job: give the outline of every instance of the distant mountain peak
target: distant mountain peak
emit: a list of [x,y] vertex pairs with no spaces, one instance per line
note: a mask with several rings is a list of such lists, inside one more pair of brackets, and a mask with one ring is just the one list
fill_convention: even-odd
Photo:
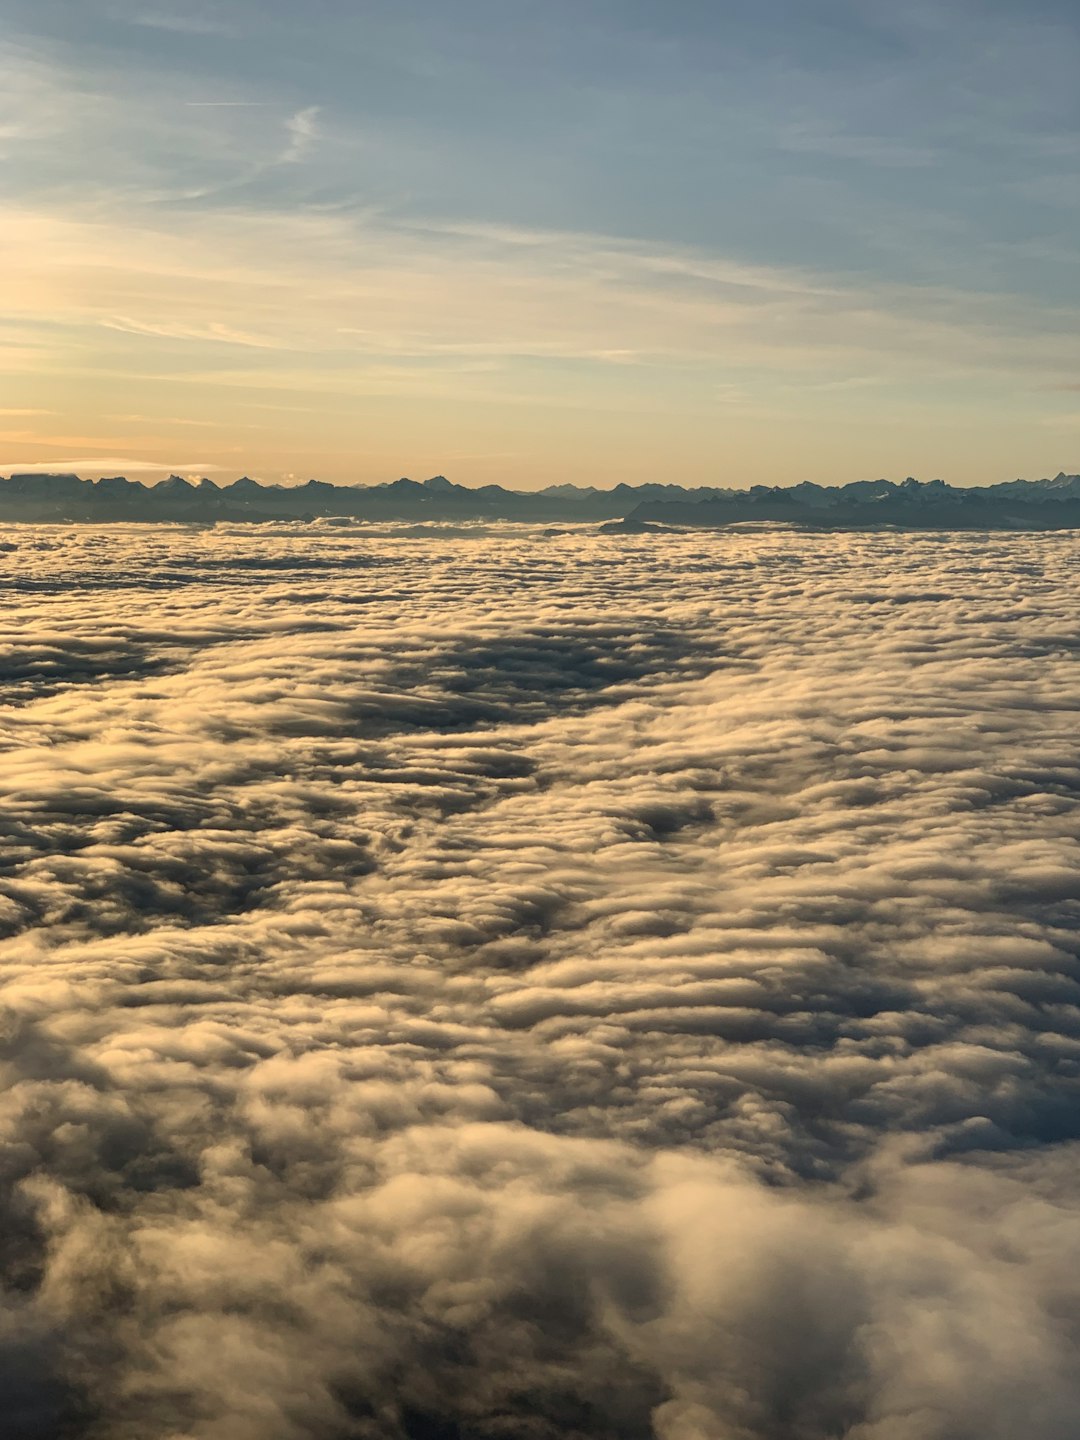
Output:
[[12,482],[21,482],[36,481],[46,484],[59,481],[64,482],[80,481],[80,477],[74,473],[66,472],[16,472],[9,477]]
[[145,490],[146,488],[142,481],[133,480],[121,475],[108,477],[102,477],[91,483],[97,488],[105,490]]

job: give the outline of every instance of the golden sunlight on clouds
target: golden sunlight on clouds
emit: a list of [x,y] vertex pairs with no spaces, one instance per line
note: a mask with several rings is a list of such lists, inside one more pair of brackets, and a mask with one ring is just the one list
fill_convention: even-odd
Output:
[[291,525],[20,527],[3,560],[12,582],[6,764],[0,776],[9,839],[0,964],[4,1021],[4,1319],[0,1389],[41,1420],[4,1433],[28,1440],[427,1440],[441,1436],[552,1440],[1072,1440],[1080,1413],[1080,1196],[1077,1192],[1076,729],[1076,543],[1070,535],[727,532],[624,535],[493,528]]

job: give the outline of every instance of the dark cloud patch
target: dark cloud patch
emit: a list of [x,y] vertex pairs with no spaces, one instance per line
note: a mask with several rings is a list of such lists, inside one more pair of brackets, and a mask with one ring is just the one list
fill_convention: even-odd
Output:
[[17,695],[11,695],[12,687],[21,687],[28,699],[52,692],[64,685],[91,683],[123,677],[145,677],[168,669],[168,661],[161,655],[148,652],[145,647],[112,645],[108,640],[95,641],[81,638],[71,641],[59,636],[37,638],[32,645],[0,655],[0,684],[13,700]]
[[534,1440],[638,1436],[672,1440],[1071,1440],[1080,1422],[1077,1159],[1080,1137],[1080,818],[1077,811],[1076,559],[1068,536],[726,534],[665,537],[663,573],[651,537],[425,532],[285,525],[271,530],[23,528],[4,561],[13,585],[0,778],[0,1398],[15,1434],[95,1440]]

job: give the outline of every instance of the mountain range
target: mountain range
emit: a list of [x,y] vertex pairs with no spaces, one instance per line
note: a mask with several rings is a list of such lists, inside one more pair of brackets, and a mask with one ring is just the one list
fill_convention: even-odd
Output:
[[829,487],[807,482],[788,487],[759,485],[744,489],[654,484],[603,489],[562,484],[534,492],[514,491],[495,484],[470,489],[438,476],[421,482],[405,479],[374,486],[338,486],[315,480],[297,486],[267,485],[246,477],[222,486],[206,478],[194,483],[176,475],[154,486],[120,476],[89,480],[73,474],[31,474],[0,477],[0,521],[57,522],[258,522],[344,518],[382,522],[519,521],[538,523],[599,522],[609,531],[630,532],[670,526],[711,528],[746,522],[783,522],[834,530],[884,525],[924,529],[1054,529],[1080,527],[1080,475],[1059,474],[1053,479],[1008,482],[982,487],[952,487],[940,480],[892,482],[882,479]]

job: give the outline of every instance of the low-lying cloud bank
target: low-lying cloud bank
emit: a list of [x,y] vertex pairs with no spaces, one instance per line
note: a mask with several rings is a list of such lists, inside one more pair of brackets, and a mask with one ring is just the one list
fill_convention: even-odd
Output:
[[0,1170],[0,1409],[17,1440],[544,1440],[565,1436],[690,1440],[1072,1440],[1080,1426],[1080,1045],[1078,551],[1069,536],[691,535],[666,539],[479,532],[470,539],[286,525],[271,532],[17,527],[4,537],[11,638],[4,652]]

